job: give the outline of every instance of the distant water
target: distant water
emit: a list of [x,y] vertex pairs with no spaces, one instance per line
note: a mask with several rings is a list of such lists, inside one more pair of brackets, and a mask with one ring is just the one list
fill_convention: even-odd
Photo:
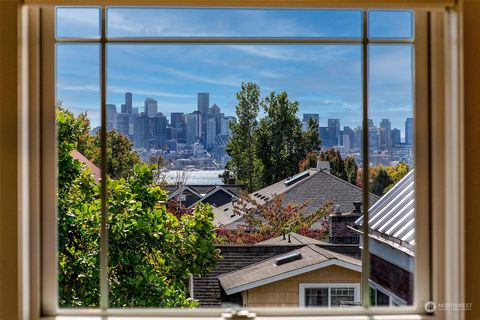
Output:
[[224,172],[224,170],[202,170],[194,171],[174,170],[170,170],[172,171],[165,172],[167,179],[168,184],[173,184],[178,181],[178,176],[185,176],[187,185],[216,185],[223,184],[222,180],[218,176]]

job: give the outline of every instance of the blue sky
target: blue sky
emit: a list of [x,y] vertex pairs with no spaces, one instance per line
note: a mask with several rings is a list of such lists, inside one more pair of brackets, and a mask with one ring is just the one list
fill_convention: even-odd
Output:
[[[290,99],[300,101],[299,117],[303,113],[320,113],[322,127],[331,118],[341,118],[341,125],[358,126],[361,121],[361,47],[357,45],[232,45],[140,44],[134,45],[110,44],[107,53],[108,103],[116,104],[119,110],[125,91],[133,92],[133,106],[141,107],[146,96],[158,100],[159,111],[168,115],[172,112],[193,112],[196,108],[196,92],[210,92],[210,104],[216,103],[226,115],[234,115],[235,95],[242,81],[253,81],[259,84],[263,96],[272,91],[288,91]],[[280,10],[218,10],[110,9],[108,24],[109,37],[150,36],[210,36],[355,37],[361,34],[361,13],[356,11]],[[412,47],[408,45],[371,45],[370,49],[370,117],[377,123],[383,118],[390,118],[393,126],[403,130],[405,118],[412,116]],[[57,49],[57,98],[76,113],[87,110],[94,125],[99,123],[99,46],[94,44],[58,44]],[[98,29],[98,11],[93,9],[71,12],[65,9],[59,15],[57,35],[95,37]],[[371,12],[369,35],[395,37],[410,36],[410,12]]]

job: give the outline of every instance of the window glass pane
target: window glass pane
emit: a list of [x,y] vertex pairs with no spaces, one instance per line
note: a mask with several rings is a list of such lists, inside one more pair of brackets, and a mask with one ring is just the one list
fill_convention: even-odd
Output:
[[386,294],[381,291],[382,290],[377,290],[376,300],[377,302],[377,306],[389,306],[390,304],[390,297]]
[[[306,244],[329,242],[328,223],[334,200],[341,204],[337,209],[346,214],[340,218],[341,234],[334,234],[336,243],[358,245],[358,235],[347,227],[359,216],[353,203],[362,200],[362,192],[356,185],[356,161],[360,147],[354,143],[354,128],[361,126],[361,47],[357,45],[292,45],[192,44],[112,44],[107,46],[108,112],[107,117],[111,138],[108,142],[109,208],[110,306],[115,307],[213,307],[243,305],[242,293],[237,291],[246,275],[254,274],[258,283],[283,269],[274,268],[278,255],[286,255],[281,267],[293,270],[298,262],[307,264],[334,257],[322,251],[318,252]],[[234,205],[246,202],[249,196],[264,202],[274,194],[259,192],[277,185],[287,186],[293,196],[288,201],[298,207],[289,222],[290,235],[282,241],[282,214],[290,209],[276,198],[268,207],[259,207],[262,216],[271,221],[264,230],[254,230],[247,220],[248,212],[244,211],[234,214]],[[259,291],[258,301],[248,300],[251,306],[298,306],[299,289],[293,294],[285,281],[281,290]],[[349,181],[341,171],[336,178],[328,172],[330,154],[338,160],[340,145],[343,159],[351,155]],[[330,133],[323,157],[324,172],[317,168],[322,131]],[[245,148],[255,159],[256,170],[251,181],[248,175],[249,164],[240,155]],[[350,259],[342,258],[358,267],[360,251],[357,247],[352,250]],[[242,127],[232,125],[241,122],[245,127],[250,123],[252,139],[243,139]],[[134,169],[135,164],[156,164],[161,170],[153,169]],[[305,242],[300,249],[287,244],[298,236]],[[245,146],[237,151],[228,150],[231,139]],[[341,273],[331,273],[332,281],[345,281]],[[316,211],[319,215],[310,221],[305,217]],[[260,242],[280,240],[274,247]],[[359,279],[361,272],[344,269]],[[322,186],[321,192],[307,194],[315,187]],[[242,169],[232,168],[232,158]],[[300,256],[295,254],[297,250],[304,250]],[[195,303],[187,299],[193,295]],[[216,248],[222,258],[216,257]],[[293,262],[288,254],[294,254]]]
[[413,11],[394,11],[374,10],[368,11],[368,34],[369,38],[413,38]]
[[114,7],[107,10],[107,33],[109,38],[126,37],[225,37],[314,37],[329,38],[333,37],[346,38],[360,37],[362,33],[362,11],[346,10],[318,10],[312,9],[306,10],[294,9],[200,9],[148,8],[122,8]]
[[100,127],[100,58],[99,44],[56,44],[56,97],[58,169],[57,211],[58,223],[58,306],[67,308],[78,307],[82,308],[99,307],[99,239],[101,202],[99,194],[100,173],[98,132]]
[[309,288],[305,289],[305,306],[308,307],[328,307],[328,288]]
[[413,110],[413,45],[382,45],[369,45],[369,115],[369,154],[370,166],[369,171],[370,191],[377,197],[369,212],[371,271],[370,280],[382,287],[377,289],[377,306],[387,302],[378,294],[382,288],[387,292],[391,292],[409,304],[413,302],[413,287],[415,250],[415,174],[414,152]]
[[55,29],[57,38],[71,38],[94,39],[99,39],[101,34],[100,25],[100,8],[74,7],[56,7],[56,24]]
[[331,307],[337,307],[342,306],[355,301],[355,289],[353,288],[344,287],[340,288],[332,288],[330,289],[331,301]]

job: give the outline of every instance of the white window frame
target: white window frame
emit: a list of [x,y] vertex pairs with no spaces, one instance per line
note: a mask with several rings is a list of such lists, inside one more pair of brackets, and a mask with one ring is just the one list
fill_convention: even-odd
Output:
[[360,302],[360,283],[299,283],[299,308],[307,308],[306,304],[306,296],[305,289],[313,288],[316,289],[328,288],[328,308],[332,308],[331,303],[331,288],[354,288],[354,302]]
[[390,291],[379,285],[373,281],[369,279],[370,286],[373,290],[377,291],[381,291],[385,295],[389,296],[389,304],[390,306],[394,306],[394,302],[399,306],[403,306],[407,305],[406,301],[405,301]]
[[[430,145],[432,157],[431,170],[431,210],[439,213],[432,216],[431,224],[417,217],[419,224],[432,230],[429,243],[432,247],[432,264],[422,272],[415,272],[415,307],[396,308],[392,310],[339,310],[334,313],[321,313],[340,318],[352,314],[361,319],[367,319],[366,315],[376,315],[376,319],[382,319],[382,314],[402,314],[401,319],[433,319],[424,313],[422,303],[425,298],[441,301],[462,301],[464,284],[463,275],[464,262],[462,185],[463,181],[463,138],[462,131],[463,115],[461,69],[461,44],[459,40],[459,21],[457,8],[447,1],[421,1],[417,2],[401,1],[375,1],[374,8],[414,8],[432,10],[429,19],[430,31],[432,54],[424,59],[415,59],[418,69],[426,69],[418,64],[428,62],[431,67],[429,88],[431,87],[430,105],[432,117],[429,122],[432,126]],[[28,177],[30,186],[21,190],[22,216],[23,225],[21,235],[25,244],[21,251],[27,255],[28,267],[22,271],[22,278],[26,284],[22,296],[27,297],[28,306],[21,307],[34,319],[52,319],[59,315],[92,316],[106,316],[139,317],[152,315],[194,317],[198,316],[218,318],[220,311],[197,310],[192,312],[188,310],[168,310],[154,311],[141,309],[133,310],[58,310],[48,305],[52,300],[48,274],[55,265],[44,258],[55,254],[56,247],[49,246],[45,240],[56,236],[49,233],[57,221],[45,212],[55,197],[55,185],[49,184],[53,172],[45,163],[55,163],[55,155],[52,148],[45,150],[43,141],[54,141],[55,133],[51,126],[54,121],[54,112],[45,106],[54,106],[55,100],[42,92],[54,86],[54,65],[48,55],[52,50],[40,44],[49,31],[39,29],[41,18],[52,22],[53,16],[46,11],[40,12],[39,7],[47,8],[53,4],[64,5],[73,3],[59,0],[27,0],[23,6],[22,19],[22,49],[20,53],[22,68],[22,80],[21,89],[23,97],[21,110],[28,111],[29,116],[19,123],[21,130],[27,130],[27,136],[21,141],[23,149],[21,155],[30,154],[28,167],[21,167],[22,176]],[[259,316],[290,316],[297,319],[301,316],[316,316],[320,311],[300,312],[286,308],[281,310],[262,310]],[[264,2],[232,1],[211,1],[201,5],[220,6],[239,6],[252,5],[265,6]],[[170,1],[164,4],[157,0],[142,3],[146,5],[185,5],[182,1]],[[113,5],[116,3],[105,1],[93,2],[87,0],[74,5]],[[331,1],[313,0],[310,7],[331,7]],[[435,285],[418,285],[418,277],[434,280]],[[353,1],[337,1],[335,7],[350,7]],[[358,0],[358,7],[369,8],[368,1]],[[417,245],[430,236],[427,232],[417,239]],[[294,1],[284,1],[281,6],[298,6]],[[452,315],[460,319],[461,311]],[[416,113],[416,124],[422,123]],[[423,298],[419,300],[418,289]],[[424,154],[420,159],[427,160]],[[120,6],[127,2],[118,2]],[[416,86],[420,83],[416,77]]]

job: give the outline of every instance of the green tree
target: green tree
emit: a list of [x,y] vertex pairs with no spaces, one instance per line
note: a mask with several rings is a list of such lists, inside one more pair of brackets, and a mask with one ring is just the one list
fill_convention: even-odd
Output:
[[[166,193],[153,182],[153,167],[136,163],[126,179],[122,178],[114,180],[107,178],[107,201],[109,225],[109,302],[112,307],[193,307],[197,303],[188,297],[188,280],[191,275],[203,275],[212,269],[219,254],[213,244],[216,238],[211,207],[207,205],[199,205],[191,212],[185,214],[178,218],[166,210]],[[101,203],[99,195],[99,185],[95,183],[89,169],[70,156],[70,151],[77,148],[78,135],[82,132],[82,121],[59,109],[57,113],[58,151],[58,218],[59,306],[64,307],[93,307],[99,305],[99,234]]]
[[248,190],[252,191],[259,187],[259,174],[261,170],[260,164],[257,158],[256,147],[254,139],[257,126],[257,118],[259,110],[260,88],[254,83],[242,83],[241,87],[241,91],[236,94],[237,101],[236,110],[237,122],[231,122],[229,125],[232,133],[231,137],[226,146],[226,151],[232,158],[228,165],[233,171],[236,177],[238,183],[243,183],[247,185]]
[[298,163],[306,157],[307,153],[319,148],[318,130],[316,139],[313,142],[311,138],[313,128],[308,129],[306,136],[302,131],[302,125],[299,119],[296,115],[299,109],[299,103],[296,101],[289,101],[287,92],[281,92],[278,96],[275,92],[271,92],[268,96],[264,98],[261,104],[265,112],[265,117],[261,119],[257,138],[257,142],[259,154],[258,157],[261,161],[265,169],[263,173],[263,182],[266,186],[298,173]]
[[330,165],[330,173],[344,180],[348,180],[347,179],[345,171],[345,164],[342,158],[339,150],[334,148],[331,148],[326,150],[322,150],[319,155],[319,159],[322,161],[328,161]]
[[[127,137],[115,130],[109,130],[107,133],[107,173],[111,179],[127,178],[135,164],[140,164],[141,160],[138,155],[133,149],[133,145]],[[101,134],[99,130],[96,135],[92,135],[90,121],[86,112],[79,114],[77,118],[69,111],[63,108],[59,102],[59,109],[69,117],[74,120],[77,128],[77,132],[75,136],[75,144],[78,151],[94,163],[97,167],[101,167]]]
[[[112,179],[128,178],[132,171],[134,165],[142,163],[137,153],[133,150],[133,146],[129,139],[124,135],[114,129],[107,131],[106,165],[107,171],[107,175]],[[95,145],[100,151],[101,141],[101,136],[99,132],[95,137]],[[94,159],[94,164],[100,167],[101,161],[101,156],[98,150]]]
[[316,119],[312,118],[310,118],[308,123],[308,127],[307,131],[303,134],[303,139],[305,146],[305,150],[308,150],[307,153],[312,153],[312,152],[316,153],[320,150],[321,142],[319,131],[319,125]]
[[380,167],[378,171],[371,184],[371,192],[381,197],[384,193],[386,188],[393,184],[393,180],[392,179],[387,172],[383,167]]
[[344,164],[345,180],[353,184],[355,184],[357,179],[358,166],[352,156],[347,156],[344,160],[343,162]]

